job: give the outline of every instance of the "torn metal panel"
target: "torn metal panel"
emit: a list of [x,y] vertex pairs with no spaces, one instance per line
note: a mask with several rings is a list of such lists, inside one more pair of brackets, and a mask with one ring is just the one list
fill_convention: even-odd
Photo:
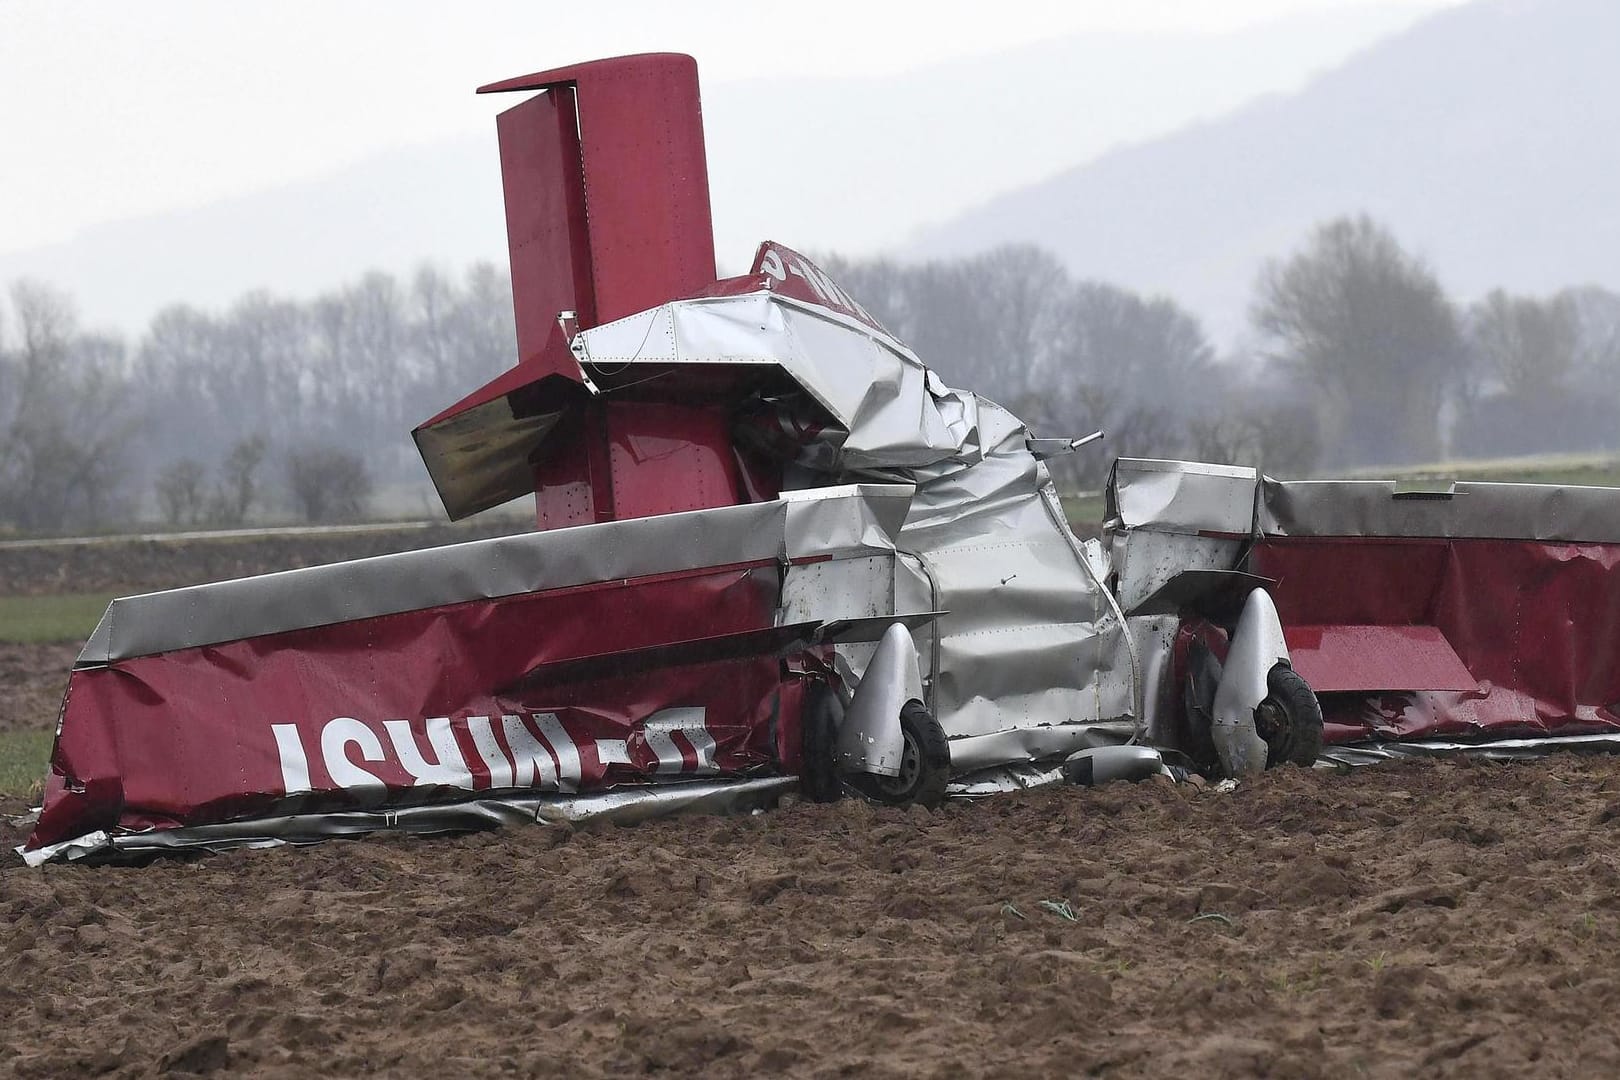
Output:
[[935,402],[929,390],[927,368],[899,342],[857,318],[765,289],[740,295],[677,301],[575,335],[572,348],[592,381],[606,389],[641,378],[635,371],[655,368],[750,365],[779,367],[816,402],[830,420],[802,462],[826,473],[900,469],[928,465],[948,457],[977,453],[970,406],[950,391]]
[[1133,616],[1128,621],[1141,658],[1142,724],[1139,733],[1145,740],[1156,745],[1175,747],[1179,743],[1177,716],[1181,700],[1176,671],[1174,644],[1180,625],[1179,616]]
[[[939,594],[939,607],[950,612],[937,626],[938,669],[933,683],[935,712],[952,738],[1136,715],[1130,642],[1107,593],[1088,571],[1083,550],[1049,506],[1050,481],[1045,469],[1022,445],[1023,427],[1004,410],[980,400],[976,426],[986,453],[966,469],[949,463],[913,472],[919,488],[898,545],[924,562]],[[953,765],[959,755],[953,740]]]
[[1477,742],[1446,740],[1382,741],[1351,743],[1326,747],[1318,760],[1318,767],[1357,766],[1376,764],[1391,760],[1430,757],[1468,757],[1500,761],[1536,760],[1557,753],[1620,753],[1620,733],[1510,739],[1499,739]]
[[948,789],[949,797],[971,799],[1029,789],[1065,782],[1061,760],[1036,763],[1028,762],[993,767],[954,778]]
[[623,825],[681,813],[741,813],[768,808],[797,785],[795,777],[774,776],[721,782],[687,782],[648,788],[628,788],[577,796],[514,793],[449,803],[391,808],[262,817],[247,821],[122,833],[97,832],[38,849],[18,848],[18,852],[31,867],[54,859],[98,861],[180,851],[221,852],[234,849],[313,843],[336,837],[354,837],[382,831],[432,835],[525,824],[577,825],[599,820]]
[[1097,732],[1116,730],[1116,723],[1084,721],[1036,723],[980,735],[971,735],[954,739],[951,746],[953,768],[960,772],[973,774],[1023,762],[1041,762],[1062,758],[1075,751],[1096,744]]
[[1191,571],[1225,572],[1233,570],[1246,549],[1246,541],[1158,530],[1155,526],[1113,530],[1108,539],[1113,560],[1112,569],[1119,577],[1116,589],[1120,605],[1130,612],[1143,607],[1155,595],[1184,573]]
[[[1129,640],[1107,594],[1085,565],[1083,550],[1047,507],[1051,477],[1029,448],[1029,430],[995,403],[945,386],[903,345],[861,316],[766,288],[748,293],[683,300],[575,335],[574,352],[594,382],[605,387],[635,381],[637,367],[775,364],[816,402],[828,421],[800,449],[794,463],[813,484],[851,475],[884,476],[916,485],[896,546],[916,561],[881,601],[894,610],[915,610],[919,604],[897,600],[901,588],[914,592],[925,579],[932,608],[948,611],[923,646],[932,707],[951,739],[1136,714]],[[858,681],[871,649],[840,648],[840,670]]]

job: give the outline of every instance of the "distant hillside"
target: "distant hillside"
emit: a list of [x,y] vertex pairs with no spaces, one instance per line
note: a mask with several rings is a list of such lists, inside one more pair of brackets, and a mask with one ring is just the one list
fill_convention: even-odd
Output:
[[[744,268],[758,240],[771,237],[807,248],[867,253],[898,244],[923,222],[943,219],[991,196],[1097,155],[1126,140],[1173,130],[1200,116],[1215,116],[1267,92],[1298,87],[1311,75],[1414,19],[1410,6],[1371,4],[1253,26],[1230,34],[1085,35],[919,70],[874,72],[859,80],[765,80],[705,86],[705,112],[721,270]],[[72,241],[39,250],[0,252],[0,284],[21,276],[41,277],[75,294],[89,323],[138,331],[158,306],[178,300],[215,308],[256,287],[306,297],[376,267],[400,272],[428,258],[453,269],[475,259],[506,260],[494,123],[488,131],[375,156],[326,177],[173,213],[89,227]],[[506,103],[490,100],[491,115]]]
[[920,256],[957,254],[1019,239],[1047,245],[1079,273],[1174,296],[1202,315],[1222,340],[1240,331],[1256,272],[1266,257],[1288,253],[1316,220],[1363,210],[1392,226],[1404,244],[1428,257],[1453,293],[1472,298],[1497,285],[1538,293],[1585,282],[1620,288],[1620,64],[1620,5],[1610,0],[1480,0],[1427,18],[1409,31],[1367,50],[1294,95],[1255,103],[1223,119],[1115,152],[1039,184],[1009,193],[920,236],[910,253]]

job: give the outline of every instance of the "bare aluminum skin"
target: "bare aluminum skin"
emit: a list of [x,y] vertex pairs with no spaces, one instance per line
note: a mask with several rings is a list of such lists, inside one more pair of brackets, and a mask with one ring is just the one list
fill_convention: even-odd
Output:
[[923,701],[924,695],[916,646],[911,633],[903,623],[895,623],[888,628],[878,642],[840,725],[835,748],[836,761],[843,769],[864,771],[891,777],[900,774],[904,745],[899,719],[904,706],[911,701]]
[[[894,555],[893,541],[912,493],[910,486],[858,484],[796,492],[772,502],[704,510],[477,541],[117,599],[112,602],[75,664],[82,667],[174,650],[451,604],[609,580],[733,563],[823,555],[838,557]],[[812,615],[823,620],[862,614],[838,609],[838,595]]]
[[[678,301],[576,334],[571,347],[595,386],[636,380],[637,365],[775,365],[807,393],[832,421],[796,462],[805,485],[861,478],[906,482],[916,489],[895,545],[902,555],[885,595],[871,600],[891,612],[944,610],[935,628],[918,632],[918,651],[929,704],[949,738],[953,770],[961,774],[1068,753],[1079,746],[1089,725],[1140,716],[1134,646],[1117,605],[1063,519],[1049,473],[1038,455],[1075,447],[1076,441],[1035,440],[1025,423],[988,399],[948,387],[904,345],[866,322],[764,289],[741,295]],[[863,676],[872,648],[840,648],[841,667],[853,682]]]
[[1268,747],[1256,730],[1255,711],[1267,697],[1269,672],[1280,662],[1288,662],[1289,654],[1275,606],[1264,589],[1255,589],[1250,593],[1236,628],[1213,705],[1211,735],[1227,777],[1240,778],[1256,775],[1265,770]]

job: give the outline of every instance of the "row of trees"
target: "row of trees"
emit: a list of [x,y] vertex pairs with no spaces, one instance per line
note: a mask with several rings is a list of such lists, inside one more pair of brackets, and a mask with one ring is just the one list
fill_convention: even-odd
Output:
[[1365,216],[1337,220],[1321,226],[1293,258],[1268,265],[1259,282],[1252,313],[1268,363],[1313,386],[1317,419],[1334,465],[1432,461],[1443,455],[1469,457],[1620,448],[1612,417],[1620,400],[1620,296],[1595,287],[1568,290],[1546,298],[1515,296],[1499,290],[1464,308],[1451,301],[1428,265],[1403,250],[1389,231]]
[[359,516],[378,485],[422,486],[423,476],[408,434],[414,425],[511,364],[516,353],[509,280],[483,263],[457,278],[425,266],[406,283],[381,272],[305,303],[254,292],[219,314],[177,304],[159,313],[135,344],[80,327],[70,298],[39,283],[17,282],[0,308],[0,528],[48,532],[158,516],[172,524],[229,524],[290,513],[313,521]]
[[[1109,432],[1108,448],[1065,463],[1067,483],[1094,488],[1115,455],[1176,456],[1256,464],[1280,476],[1355,465],[1617,446],[1613,414],[1620,401],[1620,296],[1591,287],[1541,299],[1496,292],[1465,308],[1449,299],[1432,271],[1376,222],[1360,216],[1324,223],[1294,254],[1267,266],[1255,285],[1248,345],[1219,359],[1198,319],[1174,303],[1097,281],[1078,281],[1048,252],[1022,245],[950,262],[825,259],[828,271],[949,381],[1003,402],[1045,433]],[[515,345],[508,278],[481,264],[457,279],[426,267],[405,282],[380,272],[305,303],[253,292],[220,314],[180,305],[161,311],[135,345],[79,327],[69,299],[39,284],[17,283],[0,309],[0,528],[45,532],[153,515],[179,525],[230,524],[289,511],[314,521],[359,515],[376,485],[424,485],[409,428],[512,363]]]
[[1307,388],[1300,381],[1221,362],[1198,319],[1167,298],[1149,298],[1101,281],[1075,281],[1052,255],[1037,248],[1017,245],[962,260],[909,265],[890,260],[829,260],[832,275],[951,384],[971,389],[1008,406],[1041,433],[1077,435],[1100,429],[1107,433],[1107,447],[1055,463],[1061,481],[1084,488],[1098,487],[1115,456],[1188,456],[1206,460],[1263,462],[1274,472],[1301,473],[1314,467],[1322,450]]
[[1292,256],[1269,263],[1256,281],[1250,317],[1252,332],[1233,354],[1219,358],[1197,319],[1168,298],[1147,298],[1108,283],[1073,280],[1055,258],[1036,247],[1007,247],[962,260],[908,265],[891,260],[828,260],[833,275],[949,381],[1001,401],[1045,431],[1078,434],[1101,428],[1109,434],[1109,450],[1075,464],[1071,481],[1094,486],[1113,455],[1178,456],[1258,465],[1277,475],[1299,475],[1324,468],[1434,461],[1444,455],[1473,456],[1620,448],[1612,417],[1620,403],[1620,296],[1589,286],[1542,299],[1494,292],[1470,306],[1454,303],[1425,262],[1403,249],[1388,229],[1363,215],[1323,223]]

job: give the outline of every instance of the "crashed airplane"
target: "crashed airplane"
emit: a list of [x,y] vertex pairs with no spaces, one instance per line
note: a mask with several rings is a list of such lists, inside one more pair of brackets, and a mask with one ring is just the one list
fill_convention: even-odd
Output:
[[770,805],[785,792],[927,804],[1047,783],[1167,774],[1239,779],[1275,765],[1465,751],[1512,757],[1565,748],[1620,748],[1620,491],[1481,483],[1410,494],[1382,482],[1277,482],[1243,467],[1128,459],[1114,465],[1103,538],[1082,542],[1070,532],[1044,461],[1088,441],[1039,438],[1000,405],[948,385],[807,258],[772,242],[761,246],[748,275],[716,281],[696,65],[688,56],[656,54],[601,61],[500,82],[483,92],[538,92],[498,117],[519,350],[516,366],[414,431],[422,457],[452,520],[532,494],[537,532],[121,599],[112,603],[70,674],[37,828],[21,852],[29,862],[300,842],[385,829],[420,832]]

